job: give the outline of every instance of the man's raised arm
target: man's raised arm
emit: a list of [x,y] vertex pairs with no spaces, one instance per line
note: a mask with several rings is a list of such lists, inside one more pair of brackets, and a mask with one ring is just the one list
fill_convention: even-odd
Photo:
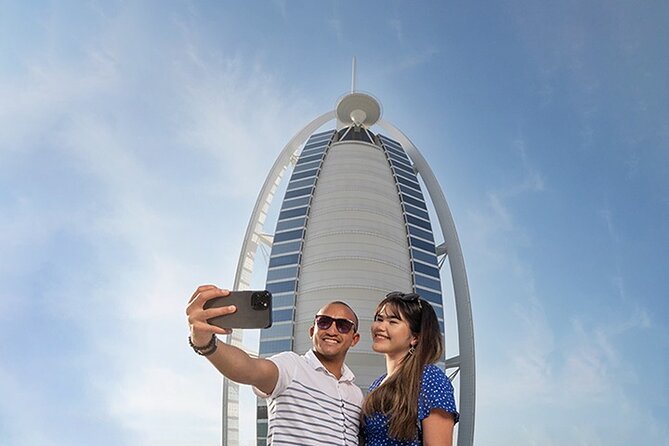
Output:
[[190,342],[195,351],[204,356],[226,377],[238,383],[252,385],[265,394],[271,394],[275,387],[278,379],[278,368],[273,362],[266,359],[250,357],[246,352],[232,345],[217,341],[215,334],[229,335],[233,329],[218,327],[210,324],[206,321],[214,317],[233,313],[237,310],[234,305],[216,308],[204,309],[204,305],[208,300],[222,296],[228,296],[230,292],[212,285],[201,285],[192,295],[186,309],[190,331]]

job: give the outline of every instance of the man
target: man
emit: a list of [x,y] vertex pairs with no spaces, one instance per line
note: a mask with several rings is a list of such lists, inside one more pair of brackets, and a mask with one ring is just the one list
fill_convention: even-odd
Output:
[[239,348],[218,341],[215,334],[230,334],[232,330],[207,324],[209,318],[233,313],[237,309],[233,306],[206,309],[202,308],[205,302],[216,297],[228,296],[230,292],[212,285],[202,285],[196,290],[189,301],[186,311],[190,328],[190,344],[198,354],[205,356],[224,376],[238,383],[252,385],[257,395],[268,399],[268,445],[357,445],[361,405],[363,397],[361,390],[354,384],[354,375],[344,363],[347,351],[359,341],[357,316],[347,304],[338,301],[327,304],[318,311],[309,330],[313,346],[312,350],[301,356],[293,352],[284,352],[268,358],[253,358]]

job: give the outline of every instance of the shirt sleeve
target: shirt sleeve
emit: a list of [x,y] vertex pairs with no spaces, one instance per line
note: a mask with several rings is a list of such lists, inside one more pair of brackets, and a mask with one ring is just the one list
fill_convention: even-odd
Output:
[[454,392],[452,384],[443,371],[434,365],[430,365],[424,368],[421,385],[421,391],[419,399],[419,420],[421,421],[429,416],[432,409],[438,408],[453,414],[456,424],[459,419],[459,414],[457,411],[454,396]]
[[262,398],[273,398],[281,394],[288,386],[294,378],[297,365],[300,358],[295,352],[283,352],[267,358],[267,359],[275,363],[278,369],[279,374],[277,383],[273,391],[269,394],[264,393],[255,387],[253,387],[253,390],[256,395]]

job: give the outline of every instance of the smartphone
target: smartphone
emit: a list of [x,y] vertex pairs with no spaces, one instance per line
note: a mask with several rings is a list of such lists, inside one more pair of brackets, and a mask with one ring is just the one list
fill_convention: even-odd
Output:
[[223,328],[269,328],[272,323],[272,294],[266,290],[248,290],[244,291],[231,291],[228,296],[223,296],[211,299],[206,302],[203,307],[205,309],[233,305],[237,308],[236,312],[228,315],[220,316],[208,319],[207,323]]

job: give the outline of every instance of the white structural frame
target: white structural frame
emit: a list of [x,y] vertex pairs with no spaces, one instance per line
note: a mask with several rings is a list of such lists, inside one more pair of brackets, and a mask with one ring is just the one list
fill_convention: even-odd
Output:
[[[415,145],[396,126],[380,118],[376,124],[388,132],[389,136],[402,144],[413,163],[414,170],[422,178],[435,210],[444,239],[445,249],[437,254],[446,254],[450,267],[455,301],[459,348],[459,355],[446,359],[446,369],[457,368],[460,376],[459,397],[459,409],[461,416],[458,428],[457,446],[471,446],[473,442],[475,411],[475,367],[473,321],[469,288],[463,256],[454,221],[444,194],[430,166]],[[268,210],[286,169],[295,162],[295,155],[311,134],[328,122],[336,118],[334,110],[323,114],[309,123],[292,138],[281,152],[271,169],[262,187],[249,222],[243,242],[233,285],[233,289],[249,289],[251,282],[257,249],[261,243],[271,245],[271,237],[267,236],[263,229]],[[223,419],[222,445],[227,446],[227,428],[226,424],[228,405],[228,379],[223,379],[222,405]]]

